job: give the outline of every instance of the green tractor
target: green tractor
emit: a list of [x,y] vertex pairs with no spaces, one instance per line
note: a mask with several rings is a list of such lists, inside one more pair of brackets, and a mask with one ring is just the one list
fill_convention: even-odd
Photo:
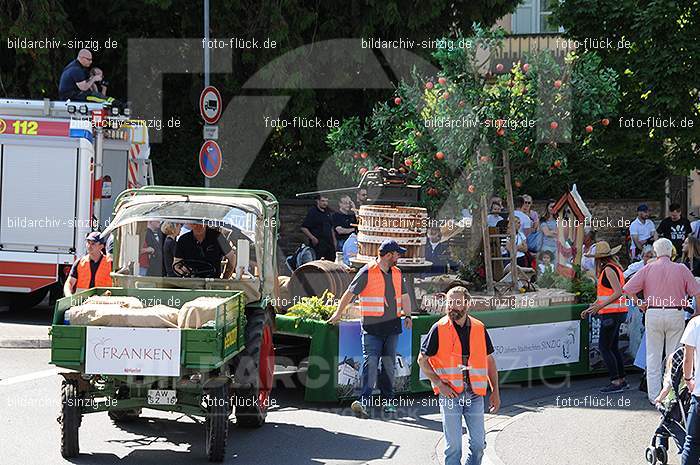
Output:
[[[278,295],[276,253],[278,202],[266,191],[150,186],[124,192],[116,199],[112,222],[101,235],[112,243],[113,287],[89,289],[57,301],[52,326],[51,364],[72,370],[62,374],[62,409],[58,419],[61,426],[61,452],[64,457],[73,457],[79,454],[79,428],[83,414],[106,411],[115,423],[133,421],[144,408],[176,412],[204,418],[207,455],[210,461],[223,461],[230,415],[234,414],[238,425],[244,427],[263,426],[271,399],[275,359],[273,340],[274,302]],[[133,327],[111,328],[73,324],[65,320],[67,310],[91,296],[107,295],[136,297],[146,306],[161,304],[176,308],[198,297],[220,297],[214,318],[201,325],[161,329]],[[195,226],[202,225],[213,230],[236,253],[221,264],[225,272],[213,276],[211,260],[207,261],[205,255],[183,258],[173,268],[175,276],[140,276],[139,265],[146,228],[155,221]],[[144,342],[161,337],[171,341],[175,350],[150,352],[142,348]],[[153,357],[153,353],[168,356],[166,361],[149,360],[139,366],[138,356]],[[103,356],[111,351],[109,364]]]

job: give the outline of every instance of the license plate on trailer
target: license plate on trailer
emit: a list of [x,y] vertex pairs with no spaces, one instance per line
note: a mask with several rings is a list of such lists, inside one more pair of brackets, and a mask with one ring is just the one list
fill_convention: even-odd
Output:
[[176,394],[176,390],[148,390],[147,397],[147,403],[151,405],[172,405],[176,404],[177,400]]

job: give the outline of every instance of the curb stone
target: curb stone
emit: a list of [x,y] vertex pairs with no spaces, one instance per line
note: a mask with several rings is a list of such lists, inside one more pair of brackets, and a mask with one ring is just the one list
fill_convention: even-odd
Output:
[[0,348],[12,348],[35,349],[43,349],[50,348],[50,339],[48,336],[41,338],[24,338],[20,337],[12,338],[0,338]]

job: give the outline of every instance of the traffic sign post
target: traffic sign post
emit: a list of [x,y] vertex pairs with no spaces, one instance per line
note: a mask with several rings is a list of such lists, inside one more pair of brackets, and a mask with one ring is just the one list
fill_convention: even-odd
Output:
[[[200,152],[199,158],[200,168],[205,177],[205,187],[209,187],[209,179],[215,177],[218,173],[221,167],[221,151],[218,145],[212,140],[206,139],[218,139],[218,126],[210,126],[216,124],[220,118],[222,113],[222,100],[220,92],[213,86],[208,85],[208,73],[205,77],[205,87],[200,95],[199,104],[200,113],[205,123],[203,134],[205,141]],[[205,19],[205,34],[208,33]]]
[[220,170],[222,165],[223,158],[221,150],[218,144],[215,141],[209,140],[203,143],[199,153],[199,165],[202,172],[207,179],[216,177]]
[[199,104],[200,114],[206,123],[212,125],[218,121],[222,112],[222,100],[219,91],[212,86],[205,87],[200,96]]
[[205,125],[203,128],[203,138],[206,140],[218,140],[218,131],[219,127],[217,126],[213,126]]

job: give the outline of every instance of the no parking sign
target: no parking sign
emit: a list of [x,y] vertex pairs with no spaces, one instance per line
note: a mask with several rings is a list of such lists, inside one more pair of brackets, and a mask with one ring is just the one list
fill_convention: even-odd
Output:
[[221,150],[219,146],[215,141],[208,140],[203,143],[199,153],[199,162],[200,168],[205,177],[210,178],[216,177],[220,170],[222,165],[222,159],[223,159]]

